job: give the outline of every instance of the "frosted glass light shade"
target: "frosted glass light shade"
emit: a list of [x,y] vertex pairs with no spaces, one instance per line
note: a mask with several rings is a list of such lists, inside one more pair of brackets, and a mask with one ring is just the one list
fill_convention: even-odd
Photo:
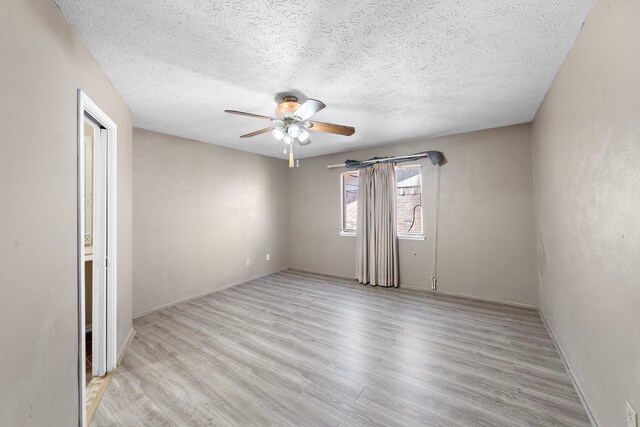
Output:
[[310,135],[308,131],[305,129],[301,129],[300,133],[298,137],[299,142],[303,142],[303,143],[308,139]]
[[301,132],[301,127],[294,123],[288,126],[288,130],[287,131],[290,136],[294,138],[298,137],[299,136]]
[[274,137],[278,140],[281,140],[285,137],[286,133],[284,129],[280,127],[277,127],[273,129],[272,133]]

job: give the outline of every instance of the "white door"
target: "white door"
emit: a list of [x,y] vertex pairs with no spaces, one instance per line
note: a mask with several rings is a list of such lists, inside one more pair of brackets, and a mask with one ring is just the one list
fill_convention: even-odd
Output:
[[106,328],[107,261],[108,248],[107,229],[108,225],[107,218],[107,184],[108,180],[107,157],[108,130],[99,127],[94,145],[94,175],[93,236],[94,258],[93,263],[92,312],[92,358],[92,376],[103,376],[106,372]]
[[[92,242],[93,276],[92,289],[92,376],[101,376],[115,369],[116,363],[117,273],[117,126],[83,91],[78,90],[78,283],[78,370],[79,426],[86,426],[86,400],[85,310],[85,258],[89,256],[85,252],[85,241]],[[93,205],[92,224],[85,224],[85,217],[87,212],[85,188],[87,179],[85,175],[85,148],[84,127],[86,123],[94,128],[93,136],[94,146],[92,170]],[[92,236],[84,236],[87,229]]]

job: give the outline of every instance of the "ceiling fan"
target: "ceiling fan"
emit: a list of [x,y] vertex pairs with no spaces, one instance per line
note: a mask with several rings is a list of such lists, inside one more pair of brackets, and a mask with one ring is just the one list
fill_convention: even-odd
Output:
[[263,119],[271,121],[271,126],[240,136],[242,138],[248,138],[265,133],[271,132],[276,139],[285,143],[284,153],[289,153],[289,166],[294,167],[294,147],[307,145],[311,143],[309,131],[316,131],[348,136],[354,135],[355,131],[353,127],[328,123],[309,120],[316,113],[325,108],[325,104],[315,99],[309,99],[301,104],[296,96],[285,96],[275,109],[277,118],[234,110],[223,110],[228,113]]

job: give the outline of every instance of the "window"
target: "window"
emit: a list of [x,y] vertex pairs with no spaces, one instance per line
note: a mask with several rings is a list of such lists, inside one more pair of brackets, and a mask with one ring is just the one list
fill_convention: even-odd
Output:
[[359,176],[358,171],[350,171],[342,174],[342,231],[348,233],[355,233],[356,229],[357,213],[357,203],[358,181]]
[[[396,167],[396,198],[397,207],[396,211],[398,236],[408,238],[422,236],[423,232],[422,215],[422,181],[421,166],[417,165]],[[342,235],[350,235],[355,233],[357,222],[357,207],[358,171],[349,171],[342,174],[341,181],[342,203]]]
[[422,235],[422,179],[420,166],[407,166],[405,167],[396,167],[396,209],[397,231],[399,235],[406,234],[410,235],[415,234]]

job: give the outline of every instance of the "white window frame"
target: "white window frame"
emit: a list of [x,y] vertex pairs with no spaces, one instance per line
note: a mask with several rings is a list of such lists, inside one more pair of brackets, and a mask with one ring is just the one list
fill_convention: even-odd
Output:
[[[425,240],[424,231],[424,215],[421,215],[420,222],[421,220],[421,228],[422,232],[418,233],[398,233],[398,238],[404,240]],[[396,166],[395,168],[396,172],[399,169],[409,169],[418,168],[420,172],[421,190],[421,199],[423,194],[422,192],[423,188],[423,172],[421,164],[415,164],[411,165]]]
[[340,216],[341,220],[339,236],[356,237],[356,230],[346,229],[344,228],[345,222],[345,217],[344,182],[344,178],[345,174],[349,173],[354,171],[349,171],[345,172],[342,172],[340,176],[340,212],[341,210]]
[[[344,177],[347,172],[340,173],[340,221],[341,219],[339,236],[346,237],[356,237],[356,230],[344,229],[345,219],[344,190]],[[424,215],[421,216],[422,226],[422,233],[398,233],[398,239],[403,240],[410,240],[423,241],[426,239],[424,233]],[[395,169],[406,168],[420,168],[421,184],[421,193],[422,195],[423,184],[422,165],[418,164],[413,164],[415,165],[396,166]]]

